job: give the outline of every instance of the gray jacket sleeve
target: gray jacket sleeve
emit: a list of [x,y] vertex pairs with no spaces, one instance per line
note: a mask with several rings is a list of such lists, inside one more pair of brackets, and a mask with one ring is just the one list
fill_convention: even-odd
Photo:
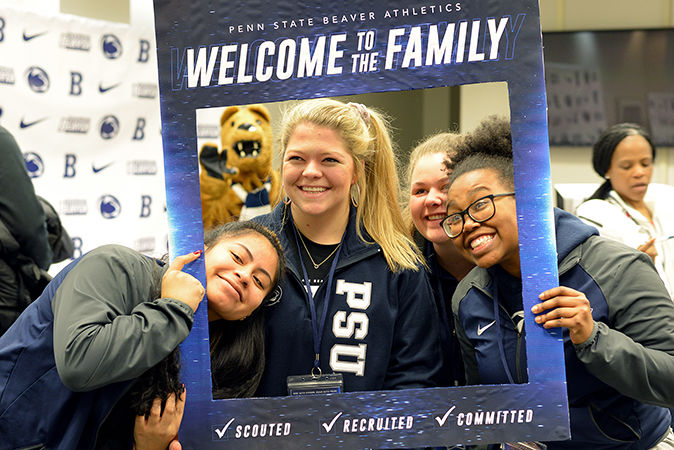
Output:
[[640,401],[667,407],[674,407],[674,304],[648,256],[625,246],[599,237],[593,237],[584,244],[581,266],[594,278],[606,298],[610,323],[597,322],[589,339],[575,347],[577,356],[596,377],[625,395]]
[[54,314],[54,348],[57,370],[64,384],[74,391],[89,391],[111,383],[135,378],[164,358],[186,338],[192,325],[193,311],[183,302],[157,296],[161,272],[153,260],[125,247],[117,246],[103,246],[89,253],[69,272],[56,292],[52,302]]

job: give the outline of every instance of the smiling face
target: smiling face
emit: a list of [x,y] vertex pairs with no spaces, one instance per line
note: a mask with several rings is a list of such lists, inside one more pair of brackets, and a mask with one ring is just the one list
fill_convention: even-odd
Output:
[[419,158],[411,174],[409,205],[411,215],[415,227],[425,239],[437,244],[447,242],[449,238],[439,224],[446,215],[446,209],[448,178],[448,174],[444,167],[443,161],[446,153],[441,153],[430,153]]
[[[499,263],[509,274],[519,277],[520,273],[518,235],[516,216],[516,206],[514,195],[494,198],[495,214],[491,219],[481,223],[474,222],[468,215],[463,216],[465,221],[463,232],[452,241],[466,259],[474,261],[477,266],[487,268]],[[448,204],[447,213],[451,214],[464,210],[474,201],[489,194],[500,194],[512,191],[512,186],[508,186],[502,182],[497,171],[493,169],[477,169],[460,175],[453,183],[448,192]]]
[[258,307],[270,292],[273,286],[279,262],[277,254],[271,243],[263,236],[255,232],[251,232],[224,239],[218,242],[206,251],[205,259],[208,307],[209,320],[223,319],[228,320],[237,320],[247,317]]
[[331,221],[336,217],[347,217],[349,212],[350,188],[355,181],[354,161],[340,136],[335,130],[305,122],[298,124],[289,139],[283,158],[283,181],[285,190],[292,202],[293,214],[299,216],[323,217]]
[[605,175],[610,178],[613,189],[627,202],[634,205],[642,202],[645,195],[653,173],[653,152],[651,146],[645,138],[639,135],[631,135],[624,138],[616,147],[611,159],[611,163]]

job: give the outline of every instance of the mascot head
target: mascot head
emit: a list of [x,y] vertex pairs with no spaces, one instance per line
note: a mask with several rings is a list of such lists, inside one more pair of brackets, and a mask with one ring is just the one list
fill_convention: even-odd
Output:
[[227,153],[227,166],[239,168],[238,175],[234,179],[251,175],[246,174],[256,173],[260,178],[266,178],[271,171],[273,152],[272,132],[269,111],[262,105],[256,104],[243,108],[236,106],[231,106],[225,109],[220,120],[220,131],[222,151]]

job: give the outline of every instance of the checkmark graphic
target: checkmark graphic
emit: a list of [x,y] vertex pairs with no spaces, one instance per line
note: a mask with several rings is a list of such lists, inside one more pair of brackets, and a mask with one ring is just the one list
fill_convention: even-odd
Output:
[[342,414],[342,412],[340,412],[328,423],[322,423],[323,428],[325,429],[326,433],[329,433],[332,429],[337,420]]
[[235,419],[236,418],[232,418],[221,430],[218,430],[216,427],[215,430],[216,433],[220,439],[224,436],[227,430],[232,423]]
[[455,406],[453,406],[448,410],[447,410],[445,414],[441,417],[435,417],[435,419],[440,427],[444,426],[445,423],[449,415],[455,408]]

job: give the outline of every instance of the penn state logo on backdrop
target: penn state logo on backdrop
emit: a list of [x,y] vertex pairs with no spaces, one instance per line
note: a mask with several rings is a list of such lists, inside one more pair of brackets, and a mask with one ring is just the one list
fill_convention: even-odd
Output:
[[107,194],[100,197],[99,202],[100,211],[102,216],[107,219],[112,219],[117,217],[121,212],[121,205],[117,199],[117,198],[112,195]]
[[102,139],[108,140],[116,137],[119,132],[119,126],[120,128],[119,120],[113,115],[108,115],[103,118],[100,123],[100,135]]
[[50,82],[48,74],[41,68],[37,66],[32,66],[27,70],[26,74],[26,78],[28,83],[31,90],[38,93],[43,93],[47,91],[50,86]]
[[32,178],[37,178],[43,175],[44,171],[44,164],[41,157],[37,153],[31,152],[27,152],[23,154],[23,156],[25,165],[29,175]]
[[106,58],[111,59],[115,59],[119,58],[122,54],[122,45],[119,39],[115,35],[111,34],[105,34],[101,40],[102,50]]

